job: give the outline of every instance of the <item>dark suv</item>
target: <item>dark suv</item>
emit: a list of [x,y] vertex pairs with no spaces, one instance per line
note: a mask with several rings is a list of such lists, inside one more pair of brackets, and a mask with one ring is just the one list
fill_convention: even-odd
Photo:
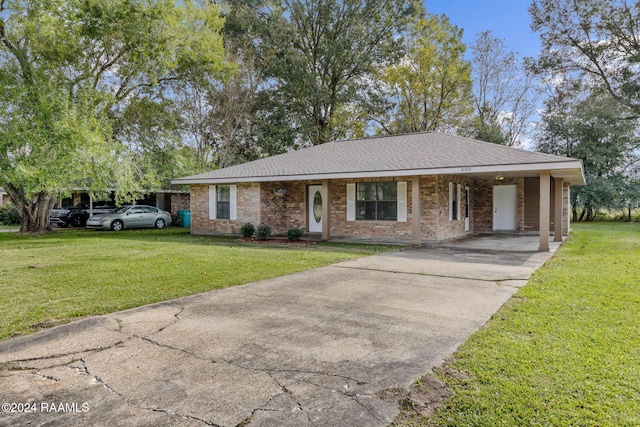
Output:
[[92,212],[90,212],[90,206],[89,202],[83,202],[75,206],[68,208],[53,209],[50,214],[49,223],[57,225],[62,228],[65,228],[70,226],[77,227],[85,227],[87,219],[89,218],[91,213],[98,214],[107,213],[116,207],[112,202],[94,202],[93,205]]

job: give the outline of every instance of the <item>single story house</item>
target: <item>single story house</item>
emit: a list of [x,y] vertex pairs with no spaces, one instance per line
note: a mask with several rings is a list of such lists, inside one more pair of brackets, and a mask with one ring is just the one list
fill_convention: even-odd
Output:
[[8,200],[8,194],[5,189],[0,187],[0,205],[1,205],[6,201]]
[[557,242],[569,231],[569,195],[571,185],[584,185],[585,181],[581,160],[528,151],[437,132],[420,133],[331,142],[197,175],[175,179],[172,184],[190,184],[191,233],[196,234],[237,235],[244,223],[268,224],[276,234],[293,227],[302,227],[326,240],[336,237],[420,244],[465,236],[472,233],[536,233],[540,235],[540,250],[549,250],[549,236],[551,229]]

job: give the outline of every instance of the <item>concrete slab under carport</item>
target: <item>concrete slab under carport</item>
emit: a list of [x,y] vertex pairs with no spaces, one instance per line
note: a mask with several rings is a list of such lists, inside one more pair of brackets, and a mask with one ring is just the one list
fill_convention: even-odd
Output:
[[[493,234],[475,234],[464,238],[444,241],[431,246],[443,249],[454,249],[495,252],[504,253],[527,252],[540,252],[539,247],[540,237],[536,234],[491,233]],[[550,236],[549,247],[549,252],[554,253],[562,242],[553,241]]]
[[[438,366],[524,284],[531,273],[549,257],[550,253],[495,253],[483,251],[418,248],[377,255],[283,277],[197,295],[104,316],[93,317],[0,344],[0,394],[5,402],[76,403],[81,410],[68,412],[2,413],[0,426],[32,423],[70,426],[133,424],[137,425],[298,426],[388,426],[400,411],[399,401],[386,398],[388,389],[407,388],[420,376]],[[89,410],[81,411],[85,401]]]
[[[452,249],[501,253],[516,252],[520,253],[547,252],[553,253],[561,244],[561,242],[552,241],[550,236],[549,251],[539,251],[539,244],[540,240],[538,234],[526,234],[504,233],[498,232],[496,233],[470,234],[457,238],[440,241],[424,240],[417,247],[423,247],[433,249]],[[405,247],[410,246],[410,242],[406,239],[402,240],[389,238],[352,236],[332,236],[331,242],[367,244],[381,244],[396,245],[400,247]],[[306,239],[311,240],[320,241],[320,235],[314,234],[305,236]]]

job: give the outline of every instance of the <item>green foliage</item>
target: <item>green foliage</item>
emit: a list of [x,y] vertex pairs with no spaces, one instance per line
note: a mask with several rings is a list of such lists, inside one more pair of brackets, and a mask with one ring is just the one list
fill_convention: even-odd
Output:
[[13,204],[8,202],[4,202],[0,207],[0,224],[9,225],[16,225],[20,224],[20,217],[18,212]]
[[401,133],[440,130],[450,130],[459,128],[472,111],[470,102],[471,94],[471,65],[464,57],[466,47],[462,41],[462,30],[451,24],[446,16],[429,15],[415,22],[412,32],[407,40],[407,54],[401,62],[386,69],[382,79],[393,88],[395,97],[398,99],[397,112],[386,129],[390,133]]
[[173,227],[162,230],[125,230],[126,235],[88,230],[74,230],[49,234],[35,240],[29,236],[21,236],[14,233],[0,233],[0,247],[2,251],[2,272],[0,279],[0,341],[12,336],[29,334],[45,327],[74,320],[81,317],[104,314],[184,296],[284,275],[394,249],[390,246],[330,244],[306,245],[293,251],[287,248],[260,245],[242,242],[234,238],[189,235],[189,229]]
[[242,225],[240,230],[243,238],[252,238],[256,231],[255,226],[251,223],[244,223],[246,224]]
[[634,163],[637,158],[636,148],[640,145],[640,140],[636,134],[636,123],[632,120],[620,120],[628,110],[604,91],[598,90],[586,93],[574,85],[557,87],[554,96],[547,100],[539,133],[537,150],[548,153],[582,159],[587,182],[585,186],[574,188],[571,193],[573,208],[580,207],[586,210],[588,220],[593,220],[595,211],[601,208],[616,208],[625,207],[629,201],[637,197],[637,185],[631,177],[623,175],[621,171],[630,163]]
[[631,223],[621,224],[575,224],[571,235],[552,259],[534,274],[527,285],[499,310],[484,327],[463,344],[439,374],[454,394],[430,419],[415,419],[411,425],[448,426],[640,426],[640,329],[636,320],[640,314],[640,289],[637,284],[640,273],[640,225]]
[[262,224],[257,227],[257,228],[255,232],[255,237],[260,240],[266,241],[271,239],[271,235],[272,231],[270,226]]
[[532,29],[540,34],[542,49],[540,56],[531,68],[538,73],[550,75],[555,79],[560,75],[565,79],[593,82],[608,92],[612,97],[630,108],[635,117],[640,117],[640,75],[637,70],[640,63],[640,44],[636,43],[638,20],[638,3],[609,0],[536,0],[531,3],[529,10],[532,17]]
[[296,227],[292,227],[287,230],[286,235],[289,241],[297,241],[301,238],[305,231],[301,228]]
[[[287,114],[287,122],[295,125],[304,143],[318,144],[338,138],[342,129],[337,129],[334,114],[340,109],[352,104],[372,106],[371,95],[373,85],[366,83],[382,68],[396,60],[400,51],[399,40],[406,28],[410,17],[425,10],[420,3],[412,0],[404,0],[384,2],[363,2],[359,0],[335,0],[321,1],[283,0],[273,4],[261,5],[260,13],[253,16],[250,27],[255,33],[257,54],[262,75],[270,84],[265,90],[265,95],[274,101],[272,105],[280,105]],[[233,5],[243,2],[231,1]]]
[[[73,0],[63,2],[2,0],[0,6],[0,115],[0,185],[8,191],[18,207],[23,206],[32,214],[23,216],[23,225],[30,231],[39,231],[43,227],[51,194],[68,194],[73,188],[86,187],[94,196],[114,188],[116,201],[124,202],[139,194],[143,187],[155,188],[168,179],[155,173],[168,163],[146,155],[167,142],[176,144],[170,97],[181,87],[177,84],[195,77],[222,78],[234,69],[224,59],[223,39],[220,33],[223,23],[216,5],[200,6],[193,1],[173,2],[139,2],[100,0],[91,1]],[[31,224],[31,216],[37,216],[38,224]],[[173,153],[180,153],[180,145]]]

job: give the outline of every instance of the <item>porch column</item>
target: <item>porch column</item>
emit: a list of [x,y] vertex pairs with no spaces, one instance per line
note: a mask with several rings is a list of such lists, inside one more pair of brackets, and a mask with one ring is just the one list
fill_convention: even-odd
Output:
[[411,201],[412,211],[411,209],[412,217],[412,225],[411,244],[415,245],[419,245],[422,243],[421,228],[421,211],[420,188],[420,176],[412,177],[412,192]]
[[554,228],[554,242],[562,242],[562,236],[563,214],[563,194],[564,180],[559,178],[555,178],[555,197]]
[[549,251],[550,213],[550,171],[540,171],[540,201],[539,224],[540,222],[539,231],[539,251]]
[[571,230],[572,207],[571,204],[571,188],[568,184],[566,187],[567,191],[567,208],[566,227],[567,235]]
[[330,240],[330,207],[329,184],[329,180],[322,180],[322,187],[321,191],[322,203],[322,235],[321,239],[324,241]]

